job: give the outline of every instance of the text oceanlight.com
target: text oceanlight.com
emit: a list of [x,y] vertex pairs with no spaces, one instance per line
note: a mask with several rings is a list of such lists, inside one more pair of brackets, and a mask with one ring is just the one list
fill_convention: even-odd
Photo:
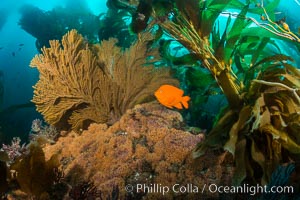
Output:
[[192,184],[181,185],[179,184],[175,184],[171,186],[165,186],[161,184],[141,184],[131,185],[129,184],[124,187],[127,192],[146,193],[155,193],[164,195],[170,192],[179,193],[202,193],[206,192],[213,193],[221,193],[230,194],[241,193],[253,195],[260,193],[276,193],[281,194],[283,193],[290,194],[294,192],[294,188],[291,186],[274,186],[270,187],[266,186],[254,185],[245,184],[240,186],[223,186],[215,184],[204,184],[203,186],[199,186]]

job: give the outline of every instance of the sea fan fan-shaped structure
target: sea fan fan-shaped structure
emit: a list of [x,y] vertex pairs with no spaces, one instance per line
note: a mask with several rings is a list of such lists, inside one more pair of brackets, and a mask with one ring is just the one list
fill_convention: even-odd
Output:
[[128,109],[139,103],[143,103],[152,99],[154,91],[162,84],[173,84],[177,85],[179,82],[171,77],[168,68],[156,68],[153,63],[159,58],[158,52],[153,49],[149,50],[147,47],[148,42],[153,39],[150,33],[145,34],[135,43],[128,49],[124,51],[115,45],[117,41],[116,39],[110,39],[107,41],[102,41],[100,45],[90,45],[76,30],[72,30],[65,35],[62,39],[62,46],[58,40],[50,40],[50,48],[42,48],[42,55],[36,55],[32,60],[30,65],[37,68],[40,73],[40,79],[34,87],[34,96],[32,100],[36,105],[37,109],[44,117],[47,123],[64,129],[70,127],[75,130],[87,127],[91,122],[106,123],[113,123]]

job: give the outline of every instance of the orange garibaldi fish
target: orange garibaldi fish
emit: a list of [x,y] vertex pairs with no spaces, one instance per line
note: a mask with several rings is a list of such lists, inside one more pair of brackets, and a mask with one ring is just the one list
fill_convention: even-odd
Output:
[[175,107],[179,109],[183,109],[182,104],[187,110],[188,106],[188,102],[190,99],[190,97],[188,96],[183,96],[184,92],[184,91],[174,86],[170,85],[162,85],[154,94],[158,101],[163,105],[169,108],[171,108]]

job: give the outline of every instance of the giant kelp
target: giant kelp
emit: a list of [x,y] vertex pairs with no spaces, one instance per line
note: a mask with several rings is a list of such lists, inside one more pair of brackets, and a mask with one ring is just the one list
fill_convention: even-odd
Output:
[[57,154],[53,155],[49,160],[45,160],[45,156],[41,146],[38,142],[31,142],[29,145],[25,146],[25,144],[21,145],[19,138],[14,138],[11,145],[7,145],[3,144],[0,150],[0,195],[1,199],[7,199],[6,197],[10,190],[20,189],[21,191],[25,192],[28,198],[39,199],[49,199],[44,197],[49,196],[48,192],[55,182],[59,180],[60,175],[58,172],[59,162]]
[[21,190],[31,196],[39,199],[42,196],[48,196],[47,192],[54,183],[57,177],[56,171],[54,170],[58,168],[59,164],[58,156],[54,155],[47,161],[45,160],[45,156],[43,151],[41,147],[38,143],[31,143],[28,147],[29,152],[23,155],[18,159],[10,166],[10,170],[17,172],[14,178],[13,176],[11,179],[15,178],[20,187]]
[[[175,0],[171,14],[166,11],[164,21],[157,17],[157,12],[152,13],[156,21],[166,32],[187,48],[194,57],[201,61],[201,65],[209,70],[226,97],[229,103],[228,107],[221,112],[215,125],[209,134],[205,142],[200,144],[194,151],[194,156],[198,157],[204,154],[207,148],[223,148],[235,155],[236,169],[234,184],[239,184],[246,179],[252,182],[260,181],[264,184],[269,181],[271,173],[278,164],[289,161],[289,159],[299,160],[300,155],[299,114],[300,103],[299,98],[299,84],[300,74],[298,69],[291,65],[292,59],[288,56],[282,54],[278,40],[288,42],[299,47],[297,35],[287,30],[280,24],[275,22],[274,15],[267,14],[278,5],[279,1],[275,0],[265,5],[258,4],[252,1],[225,0],[227,1],[213,0],[204,1],[190,0],[186,1],[180,0]],[[220,28],[216,20],[222,15],[227,15],[227,22],[224,29]],[[246,14],[251,13],[264,15],[266,20],[262,22]],[[239,13],[229,11],[231,9],[239,10]]]
[[0,195],[1,199],[3,194],[4,196],[4,194],[8,189],[8,183],[7,179],[8,169],[5,162],[2,159],[2,154],[3,154],[1,151],[0,160],[0,173],[1,171],[0,176]]
[[49,11],[45,11],[37,7],[30,5],[23,5],[20,9],[21,18],[18,23],[20,27],[35,38],[36,38],[36,47],[39,52],[43,46],[49,47],[49,40],[60,40],[64,34],[66,34],[69,30],[76,29],[83,35],[91,41],[97,41],[97,34],[99,27],[100,23],[99,16],[93,15],[91,11],[84,9],[86,7],[77,3],[74,7],[78,7],[76,9],[68,7],[56,7]]
[[168,83],[178,85],[177,80],[171,78],[168,68],[156,68],[155,63],[159,57],[157,49],[148,49],[148,44],[153,38],[150,32],[145,34],[128,49],[124,51],[119,47],[116,46],[117,40],[112,38],[107,41],[102,41],[100,45],[89,45],[86,40],[74,30],[72,30],[62,38],[62,47],[59,41],[50,41],[50,48],[44,47],[42,50],[43,54],[35,56],[31,62],[31,66],[36,67],[40,73],[40,78],[38,82],[34,87],[34,96],[32,101],[36,104],[38,110],[49,124],[65,129],[71,126],[75,131],[88,126],[91,122],[106,123],[110,124],[116,121],[128,108],[132,108],[134,105],[151,100],[154,92],[160,85]]
[[136,36],[132,34],[131,35],[126,22],[130,16],[129,12],[125,10],[113,9],[108,9],[106,13],[102,15],[100,19],[100,23],[98,33],[98,37],[99,41],[106,40],[107,40],[112,37],[117,38],[118,40],[117,45],[121,47],[128,48],[133,41],[135,40]]

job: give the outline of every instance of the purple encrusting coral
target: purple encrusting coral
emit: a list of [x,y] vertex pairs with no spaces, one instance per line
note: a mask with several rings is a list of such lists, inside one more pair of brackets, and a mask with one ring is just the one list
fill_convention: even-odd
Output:
[[11,142],[11,145],[2,144],[2,148],[0,150],[6,152],[8,156],[10,161],[8,162],[12,162],[16,160],[19,156],[23,155],[26,151],[27,150],[25,144],[20,145],[21,139],[18,137],[14,137]]
[[59,135],[59,131],[53,126],[49,125],[43,125],[43,124],[42,120],[38,119],[36,119],[32,121],[31,129],[30,134],[29,136],[31,141],[34,141],[38,139],[36,138],[42,138],[51,143],[54,143],[56,139],[57,139]]
[[[92,124],[87,131],[83,131],[81,135],[77,135],[73,132],[64,137],[60,137],[54,145],[46,145],[44,149],[46,159],[49,159],[52,155],[59,154],[59,159],[65,161],[61,164],[65,174],[73,180],[72,185],[78,185],[77,180],[87,180],[92,182],[102,193],[104,197],[110,195],[114,186],[120,187],[119,196],[120,199],[126,199],[129,194],[131,200],[139,196],[144,196],[143,199],[160,199],[157,194],[127,193],[124,189],[126,184],[135,185],[142,183],[149,184],[158,183],[163,185],[170,186],[175,183],[185,185],[189,183],[201,185],[207,183],[203,176],[195,177],[201,169],[194,161],[191,156],[191,152],[196,144],[205,138],[202,134],[194,135],[186,131],[173,127],[180,127],[182,120],[181,113],[167,109],[155,102],[150,103],[138,105],[128,111],[121,117],[120,121],[109,127],[105,124]],[[173,199],[179,195],[170,192],[164,199]],[[221,177],[222,169],[216,172],[213,168],[213,172],[216,177]],[[185,194],[186,199],[195,199],[194,194]]]
[[40,131],[42,127],[42,120],[38,119],[36,119],[32,121],[31,130],[31,132],[35,132],[35,133]]

